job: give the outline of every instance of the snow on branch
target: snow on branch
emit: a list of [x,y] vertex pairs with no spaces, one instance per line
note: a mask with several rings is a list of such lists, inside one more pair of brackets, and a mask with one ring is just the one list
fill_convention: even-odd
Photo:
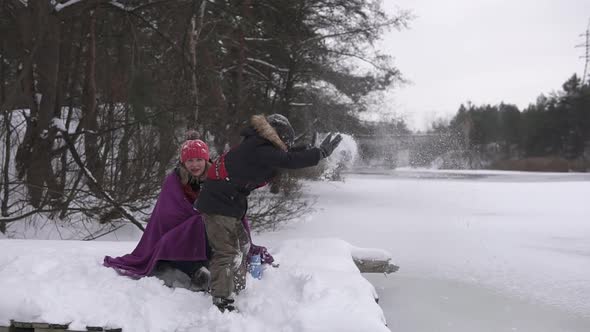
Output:
[[120,8],[118,9],[126,10],[130,10],[122,4],[116,1],[110,1],[109,4],[112,4],[110,5]]
[[274,38],[265,38],[249,37],[245,37],[244,40],[247,41],[272,41],[277,40]]
[[[59,3],[55,5],[55,12],[59,12],[66,8],[77,4],[86,0],[70,0],[64,3]],[[129,10],[129,9],[119,2],[114,0],[110,1],[104,1],[107,2],[111,5],[119,8],[126,11]]]
[[320,34],[309,38],[302,41],[302,44],[328,39],[360,34],[371,33],[373,34],[380,29],[386,28],[390,26],[396,26],[404,23],[404,20],[408,17],[404,16],[401,16],[380,24],[375,24],[366,28],[359,28],[347,30],[336,32],[329,34]]
[[283,68],[278,67],[270,63],[263,60],[252,58],[248,57],[247,60],[252,62],[264,65],[277,71],[284,72],[289,72],[289,69]]
[[84,0],[70,0],[64,3],[58,3],[55,7],[55,11],[59,12],[60,11],[65,8],[76,4]]
[[66,131],[66,129],[65,124],[64,124],[62,119],[55,117],[51,119],[51,126],[56,128],[57,130],[62,131]]

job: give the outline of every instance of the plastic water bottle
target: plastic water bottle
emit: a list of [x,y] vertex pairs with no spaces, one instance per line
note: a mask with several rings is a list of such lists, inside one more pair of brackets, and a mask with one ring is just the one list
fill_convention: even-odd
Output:
[[261,261],[261,256],[259,255],[252,255],[250,261],[250,274],[251,274],[253,278],[260,279],[262,278],[262,273],[263,271]]

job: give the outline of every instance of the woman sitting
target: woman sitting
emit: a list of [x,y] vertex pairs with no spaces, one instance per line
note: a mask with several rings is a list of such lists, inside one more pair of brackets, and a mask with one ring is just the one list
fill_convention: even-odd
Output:
[[132,253],[119,257],[113,258],[107,255],[104,259],[104,265],[115,269],[121,274],[136,278],[147,276],[156,276],[164,280],[166,285],[172,287],[183,287],[195,290],[207,290],[209,286],[209,272],[207,268],[209,253],[206,237],[204,224],[200,213],[192,207],[198,195],[203,181],[211,164],[209,157],[209,148],[203,141],[196,139],[189,139],[182,144],[179,164],[165,179],[161,192],[146,228],[137,246]]

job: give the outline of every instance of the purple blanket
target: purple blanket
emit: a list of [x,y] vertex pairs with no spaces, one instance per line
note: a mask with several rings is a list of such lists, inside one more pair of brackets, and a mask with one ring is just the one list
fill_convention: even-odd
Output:
[[[194,209],[192,203],[186,198],[178,175],[174,172],[166,177],[159,197],[146,228],[137,246],[132,253],[119,257],[113,258],[107,255],[104,259],[104,266],[113,268],[123,275],[138,278],[150,275],[158,260],[189,261],[197,261],[208,260],[206,246],[206,235],[204,223],[199,212]],[[249,254],[261,254],[264,263],[272,263],[273,259],[264,247],[252,245]],[[245,217],[243,223],[249,235],[251,230]]]
[[171,173],[165,180],[159,197],[146,228],[137,246],[132,253],[116,258],[106,256],[104,260],[105,266],[114,268],[122,274],[134,277],[142,277],[150,274],[158,260],[169,260],[194,261],[207,260],[205,227],[201,215],[195,210],[184,194],[180,180],[177,174]]

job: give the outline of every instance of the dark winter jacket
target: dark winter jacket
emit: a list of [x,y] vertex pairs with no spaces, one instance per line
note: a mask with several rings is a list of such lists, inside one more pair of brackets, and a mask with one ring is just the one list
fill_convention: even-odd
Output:
[[203,185],[195,206],[199,211],[206,214],[216,214],[238,218],[242,218],[247,209],[247,197],[252,190],[269,182],[280,168],[295,169],[317,165],[321,158],[320,148],[313,148],[295,152],[287,151],[287,147],[280,139],[275,130],[262,115],[254,115],[250,121],[250,126],[242,131],[243,141],[225,155],[224,162],[227,173],[227,179],[208,178]]

